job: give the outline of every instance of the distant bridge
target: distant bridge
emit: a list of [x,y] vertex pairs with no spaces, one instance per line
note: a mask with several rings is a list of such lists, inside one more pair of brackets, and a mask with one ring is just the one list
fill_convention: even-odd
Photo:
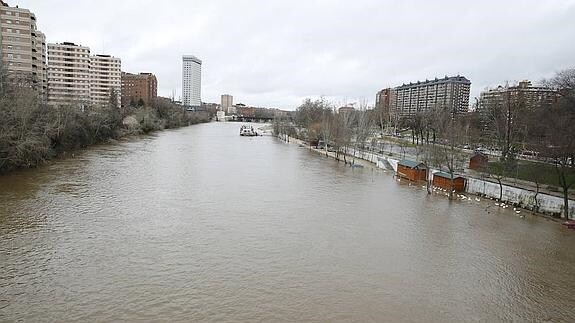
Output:
[[270,123],[273,121],[273,117],[269,117],[241,116],[232,116],[234,117],[227,121],[236,122],[245,122],[264,123]]

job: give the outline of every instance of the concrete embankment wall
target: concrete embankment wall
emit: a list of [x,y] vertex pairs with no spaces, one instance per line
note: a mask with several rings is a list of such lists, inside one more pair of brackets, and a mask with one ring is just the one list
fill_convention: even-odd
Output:
[[[503,190],[502,199],[507,203],[516,204],[523,208],[529,209],[533,210],[535,205],[535,192],[530,190],[507,185],[502,185]],[[491,198],[498,199],[500,190],[499,184],[485,180],[463,176],[467,178],[466,192],[470,194],[481,195]],[[559,215],[563,213],[564,203],[563,198],[543,193],[539,193],[537,197],[540,213]],[[356,158],[360,158],[374,163],[379,168],[397,171],[397,167],[399,160],[396,159],[364,152],[350,152],[349,155],[355,155]],[[569,202],[569,210],[570,218],[574,218],[575,210],[575,201],[570,199]],[[430,173],[434,173],[438,171],[432,169]]]
[[[531,209],[536,205],[535,200],[535,192],[533,191],[507,185],[502,185],[502,198],[505,202],[518,204],[521,207]],[[483,180],[474,178],[467,178],[467,185],[466,192],[473,194],[478,194],[493,198],[499,198],[500,188],[498,183]],[[539,212],[547,214],[563,214],[564,204],[563,198],[543,193],[539,193],[537,197],[539,205]],[[575,201],[569,199],[569,210],[570,218],[573,218],[575,211]]]

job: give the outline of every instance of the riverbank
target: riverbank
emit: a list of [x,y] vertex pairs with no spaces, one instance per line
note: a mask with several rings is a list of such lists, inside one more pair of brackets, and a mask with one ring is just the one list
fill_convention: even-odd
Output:
[[184,112],[181,107],[169,102],[156,102],[150,107],[136,107],[118,108],[111,106],[97,106],[80,108],[69,106],[61,106],[57,107],[40,104],[35,104],[20,107],[8,104],[0,106],[0,117],[4,122],[0,127],[0,175],[19,169],[32,168],[42,165],[51,160],[97,144],[107,143],[112,141],[131,136],[145,134],[166,129],[173,129],[210,121],[209,113],[203,112]]
[[[509,182],[505,181],[501,187],[502,193],[501,206],[509,206],[513,207],[518,211],[528,211],[534,214],[554,219],[561,220],[561,215],[563,211],[563,201],[561,197],[546,192],[541,190],[537,193],[528,187],[521,187]],[[326,153],[324,149],[318,149],[311,147],[304,141],[290,137],[288,142],[303,146],[324,156],[342,161],[344,155],[347,164],[361,165],[363,167],[368,167],[396,172],[399,159],[361,151],[356,151],[351,154],[345,154],[341,151],[338,156],[334,151]],[[497,201],[499,200],[499,184],[482,177],[473,176],[473,174],[464,174],[467,180],[467,184],[464,193]],[[570,199],[569,203],[570,215],[570,219],[574,219],[575,209],[575,201]],[[434,169],[430,169],[430,177],[440,170]]]
[[292,144],[296,144],[319,154],[325,157],[331,158],[344,163],[352,167],[364,167],[376,169],[379,169],[376,164],[368,160],[360,158],[354,157],[350,155],[342,153],[337,154],[332,151],[326,151],[325,149],[321,149],[315,148],[311,146],[306,142],[302,140],[293,137],[289,137],[290,139],[278,138],[284,141]]

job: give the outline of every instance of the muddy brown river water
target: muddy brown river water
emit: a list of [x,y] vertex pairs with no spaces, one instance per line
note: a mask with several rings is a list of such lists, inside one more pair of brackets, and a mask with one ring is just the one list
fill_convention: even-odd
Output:
[[55,322],[169,321],[216,322],[260,321],[265,322],[424,322],[575,321],[575,233],[552,221],[531,215],[522,220],[511,211],[494,208],[492,201],[450,202],[443,196],[428,196],[423,188],[396,182],[390,174],[370,169],[352,169],[303,148],[268,137],[246,138],[238,136],[239,124],[210,123],[90,148],[69,159],[55,161],[47,166],[0,176],[0,322]]

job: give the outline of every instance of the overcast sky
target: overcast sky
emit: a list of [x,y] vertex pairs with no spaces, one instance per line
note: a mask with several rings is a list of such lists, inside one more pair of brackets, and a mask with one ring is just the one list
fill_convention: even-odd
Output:
[[181,55],[192,54],[202,59],[202,101],[219,102],[220,94],[228,93],[234,95],[234,103],[295,109],[304,98],[324,96],[336,103],[353,102],[364,99],[373,104],[377,90],[407,82],[460,74],[472,80],[472,98],[486,87],[524,79],[538,81],[562,69],[575,67],[575,0],[415,1],[356,0],[350,1],[322,0],[310,1],[282,0],[253,1],[231,0],[192,1],[186,0],[7,0],[11,6],[18,5],[34,12],[38,20],[38,28],[46,34],[48,43],[69,41],[91,47],[91,52],[109,54],[122,58],[122,70],[129,72],[153,72],[158,78],[160,95],[169,97],[174,89],[177,98],[181,96]]

